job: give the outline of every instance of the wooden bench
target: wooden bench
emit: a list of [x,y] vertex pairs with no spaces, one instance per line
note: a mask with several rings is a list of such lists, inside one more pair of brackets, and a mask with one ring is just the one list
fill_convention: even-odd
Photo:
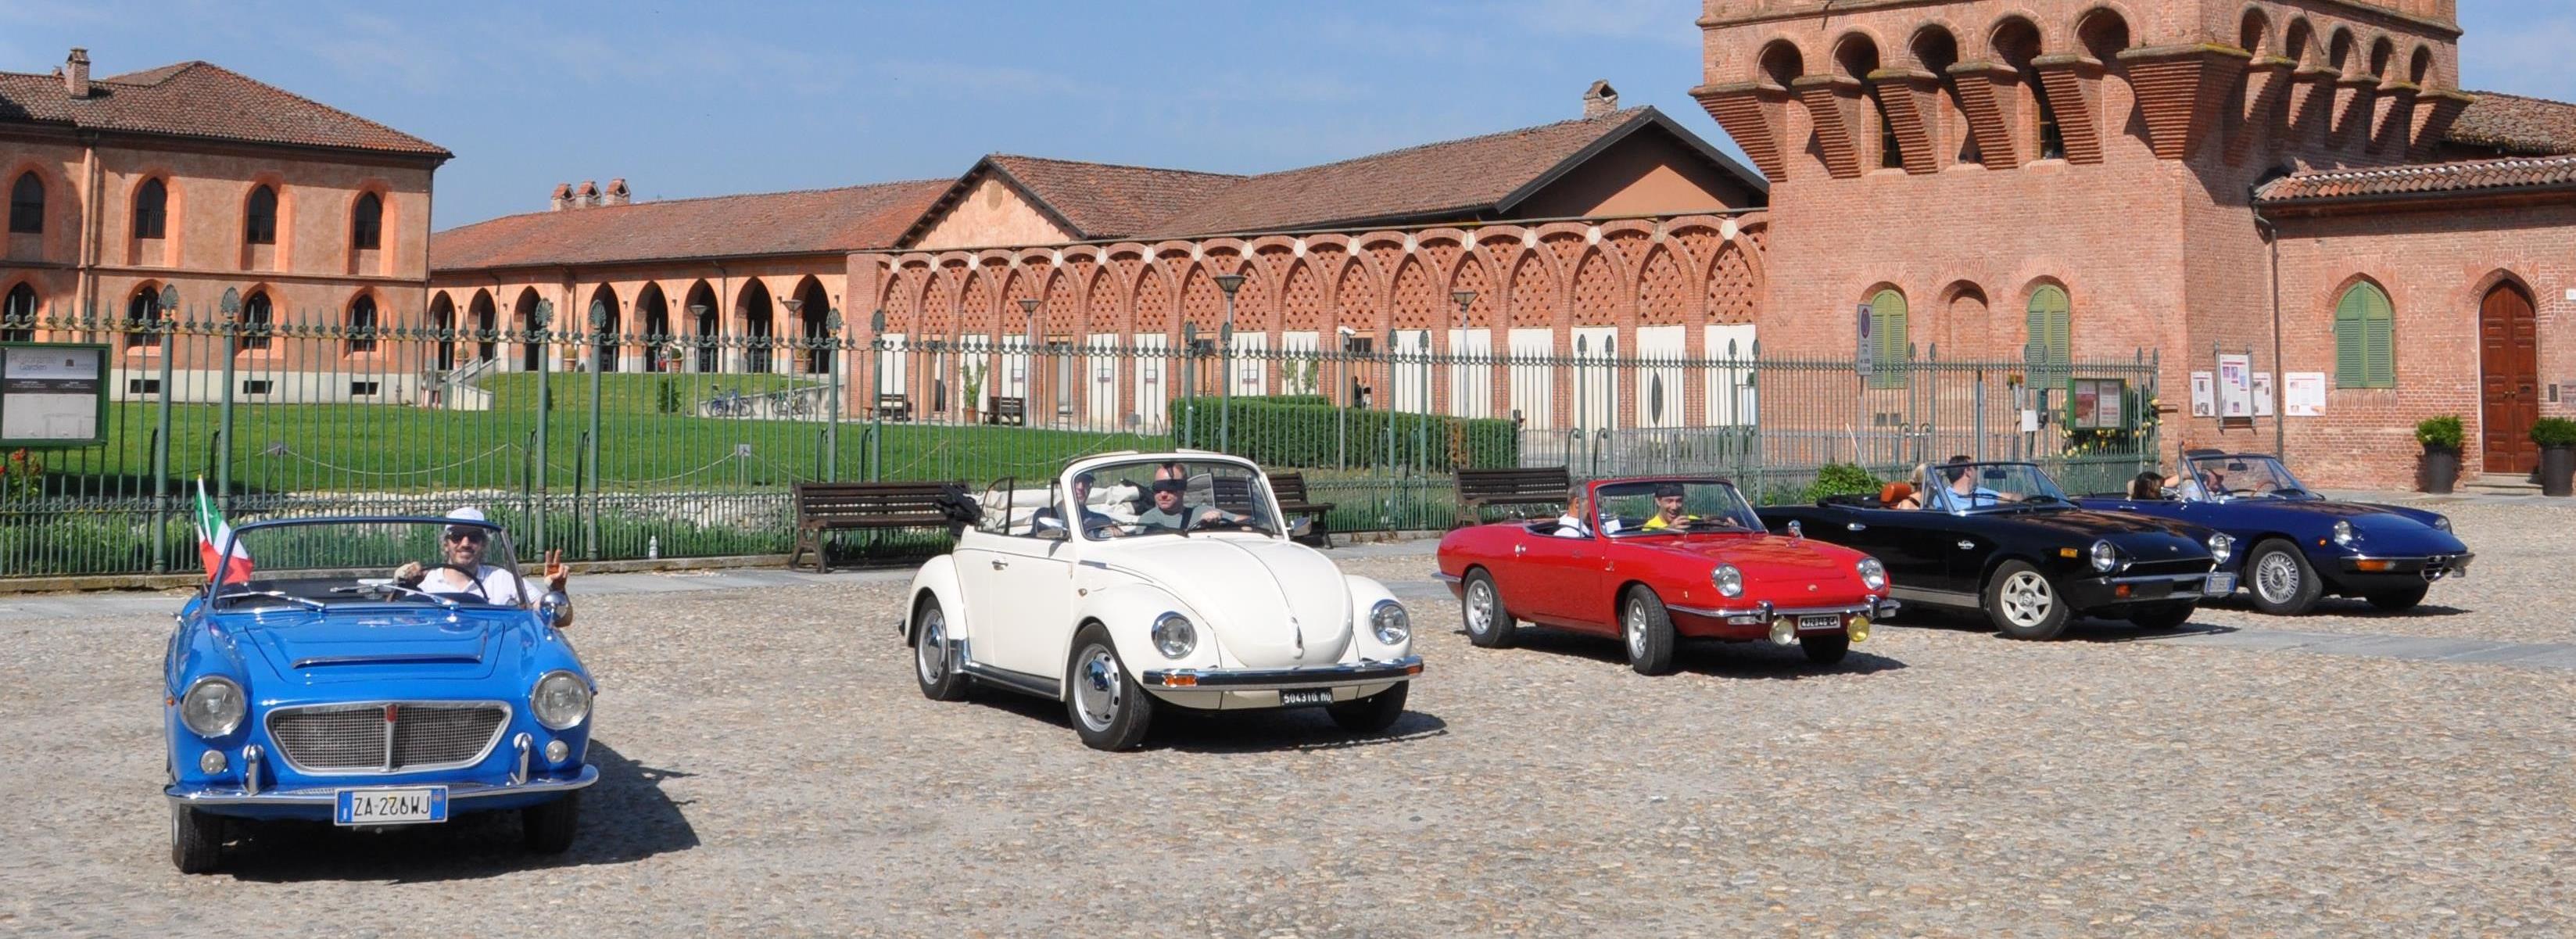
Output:
[[1268,484],[1284,516],[1308,516],[1312,521],[1307,538],[1320,541],[1325,548],[1332,547],[1327,514],[1336,506],[1332,503],[1315,503],[1311,501],[1302,472],[1267,473]]
[[1572,482],[1568,470],[1563,467],[1497,469],[1462,469],[1455,472],[1458,506],[1456,525],[1463,526],[1483,523],[1482,509],[1491,506],[1530,506],[1563,507]]
[[1025,398],[1017,397],[991,397],[984,416],[986,424],[1025,426]]
[[878,396],[877,407],[877,414],[879,418],[903,422],[911,421],[913,417],[911,404],[907,394],[895,393],[890,394],[882,393]]
[[791,570],[809,550],[814,556],[814,571],[827,574],[830,569],[824,543],[824,533],[837,530],[943,527],[954,523],[947,503],[964,490],[961,484],[936,482],[838,482],[795,484],[794,495],[797,526],[795,546],[787,562]]

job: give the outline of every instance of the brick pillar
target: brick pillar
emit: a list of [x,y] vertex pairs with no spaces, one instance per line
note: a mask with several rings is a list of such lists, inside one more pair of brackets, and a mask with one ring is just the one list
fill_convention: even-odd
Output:
[[2279,56],[2263,56],[2249,63],[2246,83],[2245,106],[2237,124],[2230,129],[2225,154],[2226,161],[2231,164],[2241,163],[2258,138],[2276,147],[2284,132],[2283,126],[2295,62]]
[[1941,81],[1939,77],[1927,71],[1911,68],[1891,68],[1874,72],[1868,77],[1878,88],[1892,132],[1897,139],[1905,171],[1914,174],[1930,174],[1946,166],[1952,160],[1939,126]]
[[2215,124],[2233,86],[2251,60],[2250,54],[2233,46],[2185,45],[2130,49],[2117,54],[2125,65],[2156,156],[2161,159],[2183,159],[2189,157]]
[[1865,106],[1861,83],[1855,78],[1833,75],[1802,76],[1792,82],[1791,89],[1808,108],[1829,173],[1836,178],[1857,178],[1864,170],[1861,157]]
[[2285,116],[2287,130],[2279,151],[2293,151],[2307,147],[2322,147],[2327,139],[2334,94],[2333,83],[2337,75],[2333,70],[2322,67],[2306,67],[2294,70]]
[[2033,67],[2039,74],[2042,87],[2055,114],[2068,162],[2078,164],[2099,164],[2103,157],[2100,106],[2099,83],[2105,70],[2101,61],[2077,54],[2043,55],[2032,60]]
[[2421,89],[2409,83],[2397,82],[2379,88],[2367,151],[2374,154],[2401,155],[2410,147],[2413,113]]
[[2413,114],[2413,126],[2408,155],[2413,160],[2428,160],[2452,127],[2457,118],[2474,99],[2469,96],[2451,91],[2433,91],[2419,95]]
[[2340,150],[2354,147],[2365,140],[2378,84],[2376,79],[2365,76],[2338,79],[2334,84],[2334,96],[2327,142],[2329,148]]
[[1785,179],[1784,141],[1786,134],[1786,107],[1791,93],[1780,85],[1758,82],[1721,85],[1706,85],[1692,89],[1691,94],[1749,156],[1765,177],[1775,182]]
[[1971,135],[1978,148],[1980,162],[1989,169],[2011,169],[2019,166],[2020,162],[2011,132],[2017,116],[2015,109],[2019,75],[2007,65],[1990,62],[1964,62],[1952,66],[1947,70],[1954,81]]

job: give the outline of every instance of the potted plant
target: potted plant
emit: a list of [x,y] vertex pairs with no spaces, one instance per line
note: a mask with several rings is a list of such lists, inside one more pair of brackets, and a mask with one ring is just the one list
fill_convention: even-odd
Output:
[[2459,473],[2461,447],[2464,433],[2462,417],[2455,415],[2443,415],[2424,419],[2416,425],[2415,436],[2422,448],[2418,466],[2418,478],[2420,491],[2436,494],[2448,494],[2453,492]]
[[2540,448],[2539,474],[2544,495],[2565,497],[2571,494],[2571,474],[2576,472],[2576,420],[2560,417],[2546,417],[2535,421],[2529,436]]

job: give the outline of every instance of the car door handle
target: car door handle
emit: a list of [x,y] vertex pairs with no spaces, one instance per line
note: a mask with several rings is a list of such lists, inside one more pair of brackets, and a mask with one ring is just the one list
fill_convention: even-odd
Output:
[[1972,550],[1975,546],[1975,542],[1968,540],[1962,540],[1955,543],[1958,548],[1964,550]]
[[1009,566],[1007,561],[999,559],[995,559],[990,562],[993,570],[1001,570],[1005,569]]
[[1846,525],[1847,530],[1856,532],[1866,530],[1868,526],[1859,522],[1851,522]]

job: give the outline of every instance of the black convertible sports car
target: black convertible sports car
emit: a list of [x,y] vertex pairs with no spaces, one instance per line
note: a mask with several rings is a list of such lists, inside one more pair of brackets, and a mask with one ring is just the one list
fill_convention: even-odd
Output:
[[[1954,462],[1927,468],[1919,494],[1894,485],[1879,496],[1831,496],[1812,506],[1765,506],[1758,511],[1767,526],[1863,550],[1885,563],[1892,596],[1906,603],[1984,612],[2000,631],[2013,638],[2041,640],[2057,638],[2076,615],[2126,619],[2145,628],[2172,628],[2186,622],[2201,597],[2228,595],[2235,576],[2213,570],[2234,548],[2229,535],[2170,520],[2078,508],[2035,464]],[[1891,507],[1882,498],[1907,496]]]

